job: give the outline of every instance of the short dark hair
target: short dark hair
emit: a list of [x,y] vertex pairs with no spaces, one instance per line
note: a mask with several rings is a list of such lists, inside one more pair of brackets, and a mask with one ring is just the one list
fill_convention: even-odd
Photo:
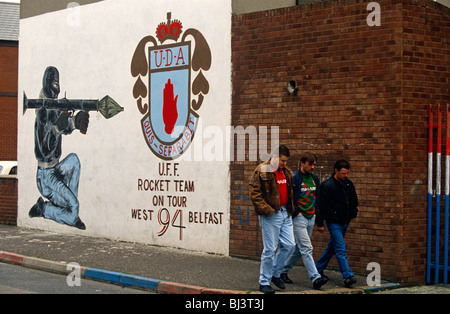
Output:
[[334,169],[340,171],[341,171],[342,168],[349,169],[350,169],[350,164],[347,160],[343,159],[336,161],[335,166],[334,164]]
[[307,163],[305,162],[313,163],[317,161],[317,159],[316,155],[310,152],[305,152],[303,153],[302,154],[300,160],[301,163]]
[[284,145],[280,145],[273,153],[273,155],[275,155],[279,157],[282,155],[287,156],[285,157],[290,157],[290,152],[288,148]]

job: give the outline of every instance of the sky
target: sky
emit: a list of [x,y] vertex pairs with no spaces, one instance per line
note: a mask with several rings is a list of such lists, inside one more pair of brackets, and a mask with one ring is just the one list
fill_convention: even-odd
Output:
[[0,2],[7,2],[16,3],[20,3],[20,0],[0,0]]

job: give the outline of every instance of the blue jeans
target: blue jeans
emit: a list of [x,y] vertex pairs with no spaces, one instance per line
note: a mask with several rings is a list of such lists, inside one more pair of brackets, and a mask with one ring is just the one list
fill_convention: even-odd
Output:
[[[280,277],[280,275],[286,260],[293,250],[295,246],[292,220],[283,206],[282,209],[267,217],[260,214],[259,218],[260,226],[262,231],[263,247],[263,251],[261,257],[260,276],[259,281],[260,285],[270,285],[271,277]],[[280,249],[277,250],[278,244]]]
[[327,222],[327,227],[330,233],[330,240],[325,250],[320,258],[316,264],[317,270],[322,274],[324,270],[327,266],[333,255],[337,255],[336,256],[340,270],[344,279],[354,276],[353,272],[350,270],[347,258],[346,246],[345,244],[344,237],[348,227],[348,224],[328,224]]
[[297,244],[291,256],[287,260],[284,266],[283,273],[286,273],[293,268],[298,260],[302,257],[303,263],[312,282],[321,276],[320,275],[316,268],[312,253],[313,251],[313,247],[310,239],[312,234],[315,222],[315,216],[310,219],[306,218],[300,214],[293,218],[293,226],[296,244]]
[[38,168],[37,173],[37,185],[38,189],[42,195],[50,201],[44,202],[44,211],[43,209],[44,218],[53,220],[58,223],[73,226],[76,222],[79,216],[78,187],[80,175],[80,163],[76,154],[69,154],[66,158],[53,167],[49,168]]

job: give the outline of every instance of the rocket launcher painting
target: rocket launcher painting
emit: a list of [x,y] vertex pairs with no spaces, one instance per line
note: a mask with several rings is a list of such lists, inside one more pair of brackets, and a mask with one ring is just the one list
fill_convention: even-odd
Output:
[[42,107],[49,109],[57,109],[63,111],[97,111],[101,113],[106,119],[110,119],[124,110],[117,102],[108,95],[100,100],[69,99],[65,98],[59,99],[28,99],[24,92],[23,111],[24,115],[27,109],[38,109]]

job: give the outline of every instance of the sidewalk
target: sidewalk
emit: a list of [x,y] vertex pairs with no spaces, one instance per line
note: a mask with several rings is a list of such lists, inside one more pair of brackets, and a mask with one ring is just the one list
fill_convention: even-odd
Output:
[[[123,285],[147,289],[160,293],[206,294],[213,293],[258,293],[259,285],[258,281],[260,262],[256,260],[242,259],[154,246],[136,243],[113,241],[105,239],[54,233],[0,224],[0,262],[11,263],[58,273],[69,274],[72,270],[67,271],[67,263],[76,263],[82,266],[82,275],[86,278],[96,279]],[[295,283],[287,286],[285,291],[277,290],[277,293],[323,293],[330,294],[343,293],[347,294],[352,293],[359,294],[398,287],[398,284],[384,283],[375,289],[366,286],[366,276],[356,276],[357,283],[352,289],[344,288],[341,274],[337,271],[325,271],[330,280],[320,291],[312,289],[312,285],[304,268],[298,265],[288,274]]]

